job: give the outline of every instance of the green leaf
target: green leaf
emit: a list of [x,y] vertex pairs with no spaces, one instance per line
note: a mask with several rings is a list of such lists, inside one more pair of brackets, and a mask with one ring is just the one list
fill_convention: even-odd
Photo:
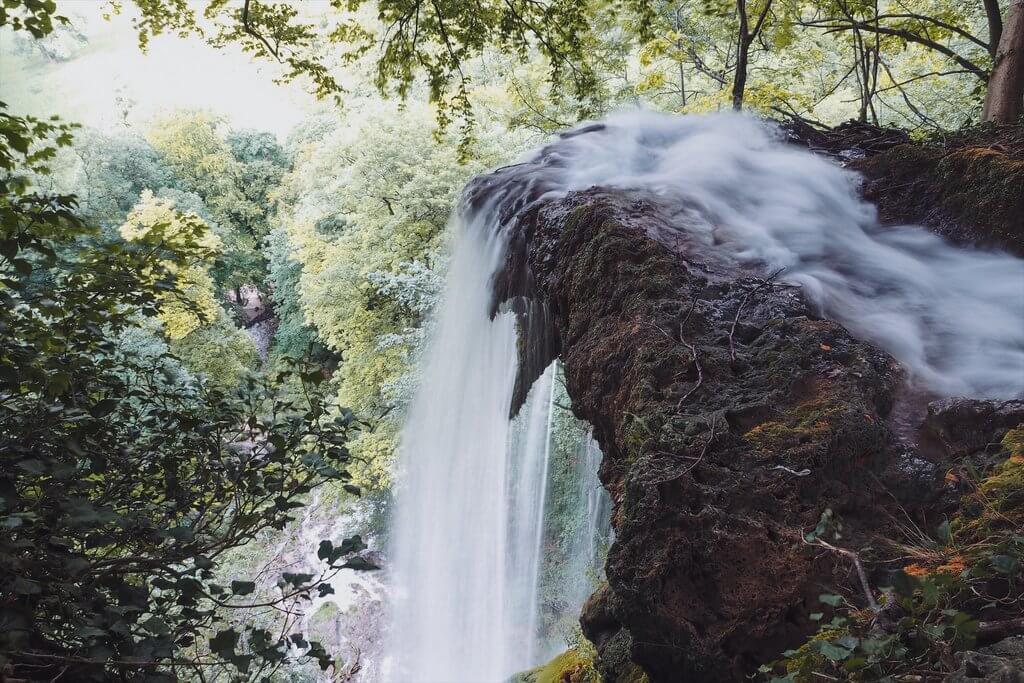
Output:
[[820,654],[830,660],[836,662],[841,662],[848,658],[853,653],[849,650],[826,641],[818,641],[817,649]]
[[904,571],[900,570],[893,573],[891,577],[891,586],[899,595],[906,596],[911,596],[920,586],[920,580],[907,574]]
[[990,560],[992,567],[1001,573],[1009,575],[1015,573],[1018,567],[1019,563],[1017,559],[1008,555],[993,555]]
[[380,569],[379,566],[362,557],[357,556],[350,559],[343,564],[342,567],[352,569],[358,571],[371,571]]
[[96,403],[89,411],[92,416],[96,418],[101,418],[106,416],[113,412],[117,408],[120,403],[120,399],[108,398]]
[[938,538],[944,545],[950,545],[952,538],[949,520],[945,520],[936,528],[936,534]]
[[301,573],[294,573],[284,572],[281,577],[285,583],[290,584],[295,587],[300,587],[310,582],[313,578],[313,574]]
[[234,654],[235,649],[238,643],[240,636],[232,627],[220,632],[209,641],[210,650],[224,658],[231,658]]
[[842,600],[841,596],[833,594],[820,594],[819,597],[819,601],[829,606],[836,607],[841,604]]

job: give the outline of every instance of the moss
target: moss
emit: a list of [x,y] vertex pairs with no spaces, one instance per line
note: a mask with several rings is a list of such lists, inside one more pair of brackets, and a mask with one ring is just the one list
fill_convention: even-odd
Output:
[[832,433],[832,419],[841,412],[841,407],[827,396],[819,396],[802,403],[787,412],[782,419],[759,424],[745,434],[745,438],[762,452],[773,455],[791,451],[808,442],[820,442]]
[[1019,127],[981,129],[959,140],[934,141],[940,144],[902,144],[853,164],[869,178],[866,196],[878,204],[882,216],[888,220],[925,222],[956,241],[998,245],[1024,255],[1024,195],[1019,190],[1024,180],[1024,164]]
[[988,222],[1000,233],[1000,237],[1020,240],[1020,235],[1012,235],[1005,228],[1019,221],[1020,211],[1024,211],[1024,203],[1019,194],[1019,187],[1024,181],[1024,161],[1014,159],[999,151],[986,147],[976,147],[956,150],[945,156],[936,167],[936,176],[943,181],[942,205],[945,211],[975,223]]
[[639,666],[632,662],[627,668],[618,678],[614,683],[649,683],[648,677],[645,671]]
[[593,664],[594,652],[575,648],[562,653],[543,666],[516,675],[510,680],[514,683],[601,683],[601,679]]
[[624,420],[623,433],[623,444],[626,452],[627,464],[631,464],[641,452],[646,442],[656,434],[646,418],[633,414],[628,414]]
[[1004,437],[1001,442],[1004,448],[1006,448],[1010,455],[1010,459],[1018,458],[1016,459],[1024,458],[1024,425],[1021,425],[1009,431]]
[[786,672],[793,675],[794,683],[815,683],[821,679],[815,675],[827,668],[828,660],[817,650],[816,643],[820,641],[828,641],[842,637],[849,633],[844,629],[822,629],[809,640],[797,649],[786,661]]
[[1024,517],[1021,511],[1024,506],[1024,427],[1020,426],[1006,434],[1001,444],[1009,451],[1007,459],[995,467],[992,472],[979,486],[979,492],[990,504],[995,511],[1004,515],[1014,515],[1014,519]]
[[963,512],[952,521],[951,527],[960,542],[981,542],[994,533],[1000,536],[1003,531],[1021,528],[1024,524],[1024,425],[1020,425],[1007,433],[1001,442],[1007,457],[997,465],[979,482],[975,491],[964,498],[962,508]]

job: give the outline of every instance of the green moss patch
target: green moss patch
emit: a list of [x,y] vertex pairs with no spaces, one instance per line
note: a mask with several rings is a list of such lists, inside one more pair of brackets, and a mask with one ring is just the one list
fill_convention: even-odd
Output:
[[562,653],[543,666],[518,674],[511,679],[511,683],[601,683],[601,678],[594,666],[593,659],[595,652],[574,648]]

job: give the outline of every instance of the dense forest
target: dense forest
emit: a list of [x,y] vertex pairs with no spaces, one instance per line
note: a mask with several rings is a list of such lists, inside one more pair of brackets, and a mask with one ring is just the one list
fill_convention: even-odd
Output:
[[[453,367],[430,362],[432,340],[448,340],[444,309],[459,299],[459,230],[496,224],[517,226],[475,295],[496,326],[509,314],[508,396],[500,395],[503,444],[540,460],[509,460],[509,506],[493,513],[525,547],[511,545],[510,575],[530,574],[529,609],[508,619],[529,624],[529,656],[458,650],[469,682],[493,659],[503,681],[622,683],[693,681],[1014,681],[1024,674],[1023,418],[1024,12],[1022,0],[588,0],[334,0],[319,2],[255,0],[0,0],[0,681],[443,681],[402,663],[403,641],[386,635],[396,609],[435,610],[394,586],[416,587],[447,605],[474,593],[456,577],[439,578],[423,558],[451,556],[453,566],[486,566],[459,521],[486,511],[453,508],[450,524],[436,501],[470,496],[484,474],[442,470],[429,486],[415,455],[440,460],[461,447],[443,440],[488,419],[448,408],[443,377],[487,372],[452,341]],[[800,277],[799,263],[776,267],[767,248],[750,269],[715,280],[714,267],[679,267],[705,254],[658,236],[682,214],[732,215],[748,186],[765,190],[742,223],[793,231],[808,214],[836,211],[853,183],[838,166],[852,167],[885,224],[922,224],[961,246],[906,237],[907,253],[931,255],[939,275],[913,301],[922,326],[949,323],[921,347],[956,346],[955,389],[905,381],[896,366],[919,370],[900,345],[917,331],[875,335],[895,282],[881,254],[832,256],[845,276],[876,278],[857,323]],[[304,93],[303,117],[284,134],[242,126],[220,111],[223,103],[153,110],[112,86],[116,73],[88,73],[84,87],[108,93],[114,117],[82,123],[45,75],[101,49],[95,25],[121,25],[142,57],[160,43],[204,47],[258,64],[282,92]],[[724,149],[739,140],[773,167],[753,176],[751,157],[685,174],[686,156],[657,156],[690,132],[677,118]],[[653,210],[684,181],[701,192],[716,173],[735,202]],[[635,176],[656,189],[639,197],[579,193],[591,185],[619,187],[608,171],[641,149]],[[429,489],[437,518],[394,506]],[[786,213],[772,202],[789,189],[821,193]],[[401,636],[450,624],[439,607],[425,625],[399,620]],[[927,476],[891,473],[938,447]],[[928,441],[906,441],[905,422],[931,424]],[[814,162],[795,161],[776,149],[782,139]],[[576,162],[581,180],[550,180]],[[697,522],[697,501],[723,519]],[[756,249],[763,234],[753,231],[737,253]],[[625,245],[619,232],[652,222]],[[979,651],[1017,638],[1015,651]],[[767,606],[745,590],[788,601]],[[954,395],[978,401],[939,408]],[[894,271],[926,267],[906,257]],[[757,514],[768,532],[747,532]],[[693,608],[689,595],[717,596]],[[409,643],[410,661],[429,661]]]

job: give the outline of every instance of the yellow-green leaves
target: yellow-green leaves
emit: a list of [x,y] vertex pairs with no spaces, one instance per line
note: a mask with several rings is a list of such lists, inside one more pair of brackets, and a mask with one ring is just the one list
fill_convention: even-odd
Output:
[[157,198],[147,189],[120,229],[121,236],[128,241],[145,241],[162,247],[188,249],[198,258],[190,264],[166,263],[162,265],[175,276],[176,286],[160,294],[160,317],[171,340],[182,339],[205,323],[215,319],[220,309],[215,297],[213,281],[207,270],[205,262],[219,252],[221,247],[220,239],[209,230],[209,226],[194,213],[181,214],[175,211],[172,202]]

